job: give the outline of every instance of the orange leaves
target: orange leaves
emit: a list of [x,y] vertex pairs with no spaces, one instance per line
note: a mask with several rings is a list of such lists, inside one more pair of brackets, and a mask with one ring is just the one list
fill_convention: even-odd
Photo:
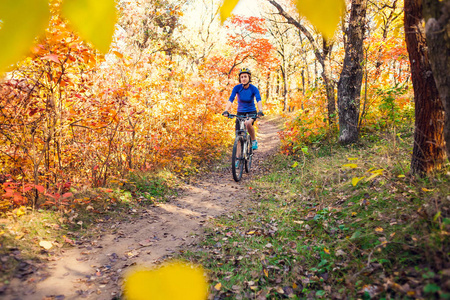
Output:
[[[149,54],[154,48],[135,53],[128,47],[114,50],[105,60],[78,36],[66,28],[66,23],[55,15],[50,21],[51,27],[32,49],[32,55],[20,64],[12,76],[18,76],[0,83],[0,97],[5,105],[0,123],[12,125],[7,128],[7,135],[0,134],[0,160],[5,163],[4,172],[15,173],[10,182],[17,182],[15,187],[0,191],[0,199],[10,207],[37,200],[38,204],[58,207],[71,204],[70,188],[63,186],[67,181],[88,182],[95,186],[103,186],[111,173],[119,177],[128,175],[130,169],[143,170],[166,168],[176,170],[183,175],[197,172],[199,163],[206,163],[218,157],[225,146],[232,141],[233,124],[215,114],[222,108],[225,92],[220,92],[222,73],[226,74],[235,57],[228,59],[215,58],[210,65],[199,63],[198,67],[202,72],[200,78],[185,72],[174,57],[159,51]],[[262,19],[236,19],[236,26],[242,26],[253,34],[255,41],[246,41],[245,51],[238,54],[240,59],[251,53],[263,64],[270,54],[270,45],[264,36]],[[178,16],[179,7],[172,7],[168,10],[159,6],[157,10],[168,19]],[[94,6],[103,1],[85,1]]]
[[235,56],[226,66],[229,71],[231,67],[236,61],[244,61],[248,58],[251,57],[259,63],[262,68],[267,67],[275,58],[274,52],[274,47],[265,35],[267,30],[264,27],[265,20],[261,18],[249,17],[233,16],[230,21],[229,27],[234,29],[234,33],[228,35],[228,44],[235,48]]

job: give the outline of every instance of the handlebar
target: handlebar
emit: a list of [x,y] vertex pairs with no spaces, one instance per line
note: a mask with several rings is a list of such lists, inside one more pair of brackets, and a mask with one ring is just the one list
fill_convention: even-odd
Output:
[[228,116],[227,117],[231,119],[234,118],[242,119],[255,118],[261,118],[256,114],[239,115],[233,114],[228,114]]

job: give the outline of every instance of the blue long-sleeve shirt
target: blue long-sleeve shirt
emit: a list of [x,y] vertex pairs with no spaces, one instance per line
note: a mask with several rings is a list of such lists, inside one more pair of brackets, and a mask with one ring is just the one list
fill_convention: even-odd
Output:
[[257,87],[249,83],[249,88],[245,89],[242,84],[239,84],[234,87],[230,96],[229,100],[232,104],[237,94],[238,101],[238,105],[237,112],[243,112],[243,113],[255,111],[257,110],[254,102],[255,98],[257,102],[261,101],[261,97],[259,91]]

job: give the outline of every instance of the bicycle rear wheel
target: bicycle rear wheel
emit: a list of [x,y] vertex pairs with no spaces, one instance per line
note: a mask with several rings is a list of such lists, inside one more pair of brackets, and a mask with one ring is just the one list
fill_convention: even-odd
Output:
[[245,169],[246,173],[249,173],[251,168],[253,152],[252,148],[252,144],[250,136],[248,134],[246,144],[247,142],[247,146],[246,148],[247,152],[245,156],[246,157],[245,162]]
[[232,153],[232,174],[235,181],[238,182],[242,177],[242,175],[244,167],[244,157],[243,153],[244,147],[244,142],[242,137],[236,137]]

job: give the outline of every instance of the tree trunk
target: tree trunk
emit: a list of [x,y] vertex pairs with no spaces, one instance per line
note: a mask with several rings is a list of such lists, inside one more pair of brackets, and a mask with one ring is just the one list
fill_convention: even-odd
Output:
[[271,73],[269,72],[268,71],[266,78],[266,95],[265,100],[267,101],[266,103],[270,102],[269,101],[270,93],[270,83],[271,75],[270,77]]
[[301,109],[304,110],[304,106],[303,102],[304,104],[305,94],[305,83],[304,70],[303,68],[301,72],[302,78],[302,94]]
[[411,68],[411,74],[414,92],[415,106],[415,128],[413,154],[411,161],[411,174],[421,176],[427,175],[434,170],[440,169],[445,159],[445,155],[443,135],[443,125],[444,113],[428,58],[427,47],[423,25],[422,0],[405,0],[405,11],[404,15],[405,33],[405,37]]
[[355,143],[358,139],[358,125],[360,105],[360,100],[363,72],[362,62],[364,61],[364,52],[363,45],[365,26],[365,20],[367,5],[367,0],[352,0],[351,11],[349,22],[347,42],[345,46],[345,55],[343,67],[338,84],[338,97],[339,127],[340,131],[339,140],[341,144]]
[[431,66],[433,74],[445,112],[444,138],[446,143],[447,156],[450,160],[450,70],[450,25],[450,0],[441,1],[437,0],[424,0],[424,15],[427,21],[426,24],[426,36]]
[[283,84],[282,89],[283,105],[283,111],[287,111],[286,110],[288,106],[287,95],[287,71],[284,65],[284,63],[282,67],[281,66],[282,84]]
[[332,79],[331,62],[329,56],[330,52],[332,48],[332,44],[331,46],[327,44],[326,40],[323,40],[323,59],[321,62],[323,70],[322,75],[323,80],[324,80],[327,97],[327,104],[328,116],[329,126],[332,127],[336,122],[336,108],[335,101],[334,84]]

